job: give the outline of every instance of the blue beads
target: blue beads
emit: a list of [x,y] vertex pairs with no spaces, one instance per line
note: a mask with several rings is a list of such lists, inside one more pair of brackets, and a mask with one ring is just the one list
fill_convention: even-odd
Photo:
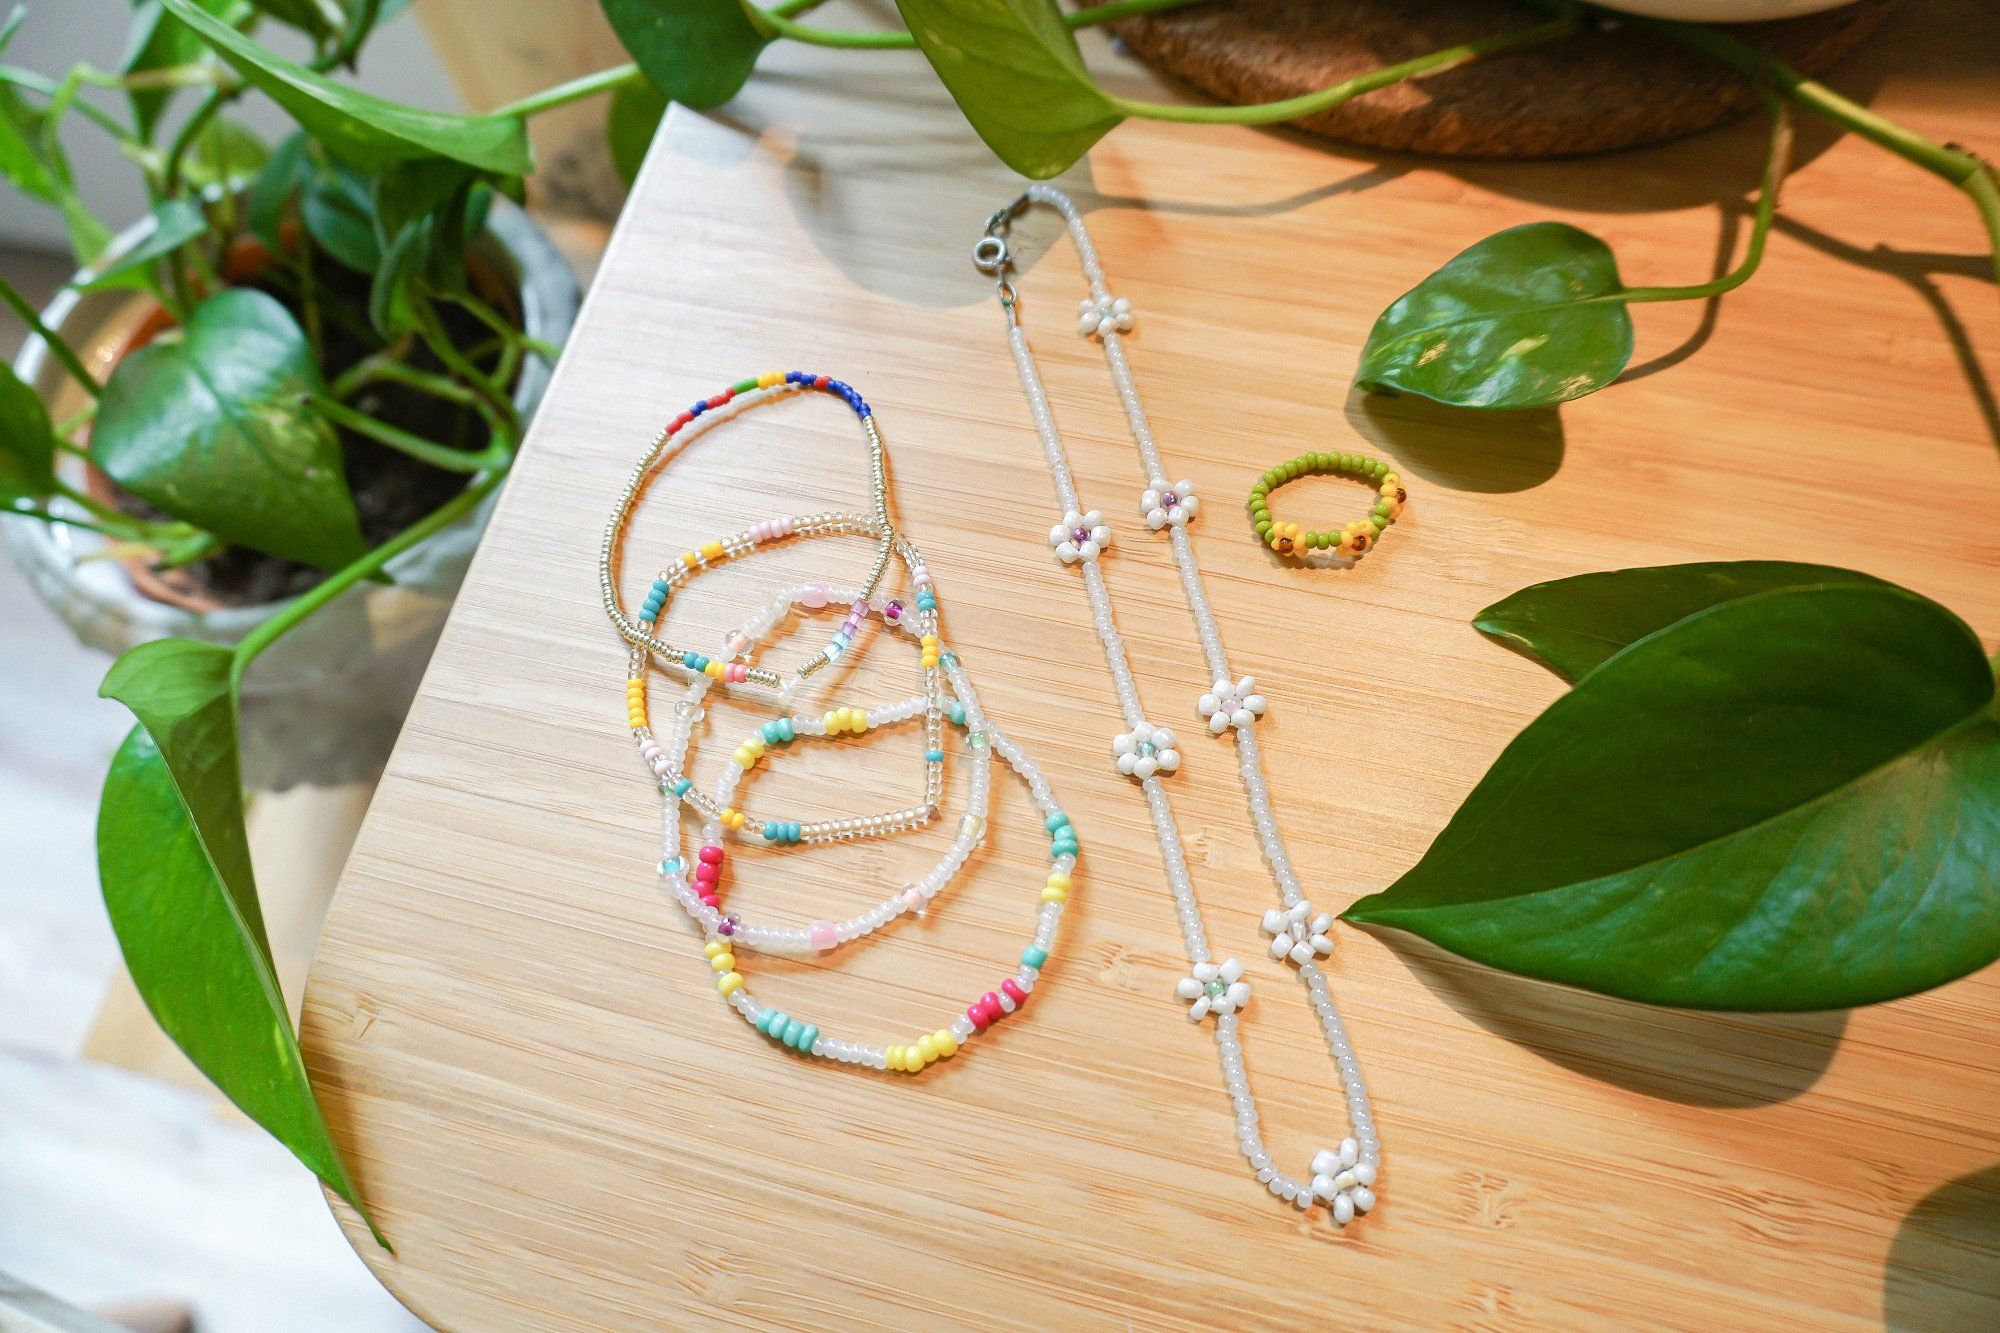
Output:
[[682,655],[682,666],[692,670],[700,670],[704,660],[701,654],[692,650],[687,650]]
[[818,1040],[819,1032],[816,1025],[807,1024],[802,1030],[793,1047],[803,1053],[810,1053],[814,1044]]
[[692,788],[692,781],[683,775],[675,779],[671,785],[671,790],[676,797],[683,796]]
[[933,748],[925,751],[925,759],[927,763],[939,763],[943,761],[944,757],[944,753],[942,750]]
[[762,737],[767,746],[788,743],[795,739],[795,729],[789,718],[780,718],[763,724],[761,730]]
[[641,621],[651,622],[657,619],[669,596],[671,590],[667,580],[662,577],[655,580],[645,600],[639,617]]
[[659,863],[658,870],[662,876],[670,876],[680,873],[683,866],[682,858],[672,857],[663,860]]
[[917,600],[917,607],[920,612],[935,611],[937,607],[937,602],[932,592],[927,588],[919,592]]
[[966,723],[966,709],[962,703],[954,702],[951,706],[949,712],[949,718],[952,724],[963,727]]
[[1064,855],[1075,856],[1079,854],[1080,848],[1073,828],[1067,815],[1059,811],[1047,818],[1046,825],[1052,838],[1050,855],[1052,859]]
[[766,821],[763,826],[763,836],[768,842],[786,844],[796,844],[802,840],[802,824],[797,821]]
[[1038,969],[1044,966],[1048,957],[1047,951],[1039,947],[1031,945],[1022,952],[1021,959],[1023,964]]
[[766,1009],[752,1024],[757,1030],[787,1046],[803,1053],[810,1053],[812,1046],[819,1036],[819,1029],[814,1025],[805,1023],[775,1009]]

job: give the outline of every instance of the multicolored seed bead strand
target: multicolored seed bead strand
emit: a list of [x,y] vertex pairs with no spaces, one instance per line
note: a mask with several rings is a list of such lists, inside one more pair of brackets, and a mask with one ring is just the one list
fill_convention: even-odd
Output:
[[[1050,956],[1080,850],[1074,830],[1033,762],[985,719],[955,655],[942,645],[934,583],[919,553],[891,527],[887,513],[886,462],[871,414],[857,393],[836,381],[797,372],[743,381],[676,418],[637,466],[607,528],[599,575],[607,612],[632,647],[626,714],[642,759],[662,790],[663,881],[706,939],[704,950],[719,996],[763,1035],[802,1054],[884,1070],[915,1072],[955,1054],[965,1043],[1026,1002]],[[824,954],[923,908],[961,871],[986,834],[991,756],[1001,756],[1026,786],[1050,836],[1050,869],[1039,895],[1034,936],[1015,970],[944,1027],[901,1044],[878,1046],[841,1040],[752,997],[740,960],[751,953]],[[857,412],[870,442],[874,516],[832,512],[763,522],[689,551],[653,580],[635,621],[624,619],[616,591],[618,553],[633,504],[668,445],[687,426],[742,394],[796,392],[802,388],[836,393]],[[722,910],[726,835],[752,836],[773,847],[858,838],[916,827],[932,818],[942,804],[945,717],[965,732],[967,803],[949,849],[929,873],[855,919],[793,927],[756,926]],[[734,805],[737,786],[770,755],[803,737],[860,735],[920,717],[925,721],[926,792],[922,805],[880,815],[823,821],[753,820]],[[789,589],[727,635],[719,656],[667,644],[656,632],[674,590],[696,573],[780,540],[839,535],[869,536],[879,544],[876,564],[863,588],[845,591],[816,583]],[[852,648],[871,616],[918,647],[921,689],[908,699],[863,707],[839,703],[816,711],[792,711],[791,697],[805,679]],[[775,692],[787,712],[762,723],[736,747],[709,797],[697,792],[686,768],[693,729],[710,689],[749,686]],[[788,680],[752,662],[753,653],[797,605],[813,611],[838,601],[849,603],[846,617],[823,649]],[[647,681],[655,667],[686,682],[663,736],[656,736],[649,713]],[[914,605],[875,592],[891,559],[899,556],[909,572]],[[682,851],[682,810],[701,815],[692,857]]]
[[[1310,452],[1280,464],[1263,474],[1250,490],[1247,506],[1257,537],[1283,558],[1304,559],[1310,550],[1329,549],[1342,558],[1354,558],[1366,553],[1401,513],[1409,498],[1398,474],[1384,463],[1360,454],[1344,452]],[[1376,488],[1377,497],[1368,517],[1351,522],[1339,531],[1303,531],[1298,524],[1273,520],[1267,503],[1270,493],[1297,478],[1310,475],[1329,475],[1358,480]]]
[[[1239,960],[1213,958],[1183,839],[1167,793],[1165,780],[1179,765],[1158,764],[1159,729],[1147,723],[1100,557],[1105,544],[1094,532],[1057,557],[1078,570],[1126,728],[1112,748],[1117,761],[1131,760],[1143,735],[1156,752],[1142,776],[1137,762],[1119,768],[1141,787],[1155,832],[1191,969],[1175,988],[1193,1022],[1213,1018],[1217,1050],[1240,1151],[1268,1192],[1302,1210],[1321,1202],[1340,1226],[1372,1208],[1381,1152],[1365,1083],[1316,951],[1320,939],[1332,944],[1303,895],[1276,820],[1254,730],[1267,705],[1250,677],[1235,677],[1199,568],[1187,521],[1173,522],[1163,500],[1169,474],[1138,396],[1122,342],[1133,318],[1112,299],[1083,217],[1070,198],[1052,186],[1038,184],[989,219],[973,261],[996,281],[1010,351],[1066,524],[1072,515],[1094,513],[1083,503],[1019,314],[1006,238],[1012,216],[1030,203],[1043,203],[1062,213],[1090,288],[1090,304],[1120,317],[1085,322],[1080,332],[1099,341],[1147,482],[1141,503],[1149,528],[1166,533],[1211,686],[1196,705],[1216,736],[1233,735],[1238,768],[1259,850],[1270,872],[1281,906],[1272,921],[1287,938],[1283,955],[1295,967],[1340,1078],[1352,1136],[1313,1155],[1303,1179],[1281,1172],[1263,1144],[1259,1109],[1247,1077],[1238,1015],[1252,994]],[[1290,931],[1306,929],[1306,950],[1296,954]],[[1191,496],[1176,483],[1172,489],[1182,501]]]

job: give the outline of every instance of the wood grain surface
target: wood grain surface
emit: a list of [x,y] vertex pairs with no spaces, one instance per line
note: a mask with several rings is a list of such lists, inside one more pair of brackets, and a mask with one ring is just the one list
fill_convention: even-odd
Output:
[[[767,1327],[1992,1327],[2000,1317],[2000,971],[1865,1012],[1762,1018],[1664,1012],[1505,978],[1399,938],[1343,930],[1331,973],[1374,1092],[1386,1157],[1378,1212],[1344,1233],[1273,1201],[1239,1163],[1210,1037],[1171,995],[1185,962],[1141,800],[1108,764],[1118,717],[1081,592],[1044,546],[1055,502],[1006,353],[991,290],[967,261],[984,216],[1017,191],[910,54],[839,54],[777,46],[727,109],[673,114],[648,163],[364,827],[313,971],[302,1022],[313,1078],[395,1255],[343,1219],[365,1258],[415,1312],[448,1329]],[[1464,245],[1507,225],[1557,216],[1605,236],[1633,284],[1697,281],[1739,227],[1764,132],[1749,124],[1656,150],[1588,161],[1510,166],[1359,160],[1289,134],[1127,125],[1071,175],[1117,291],[1139,311],[1131,359],[1166,454],[1207,499],[1196,542],[1234,657],[1272,696],[1263,731],[1280,818],[1318,900],[1340,905],[1407,870],[1508,739],[1560,692],[1556,679],[1471,630],[1478,608],[1535,580],[1629,565],[1748,556],[1828,561],[1905,582],[2000,636],[2000,437],[1990,384],[2000,369],[2000,300],[1979,273],[1977,221],[1950,189],[1865,144],[1809,132],[1763,272],[1719,307],[1646,307],[1628,382],[1556,411],[1468,416],[1353,393],[1355,359],[1377,312]],[[656,885],[657,805],[622,725],[622,647],[595,605],[601,523],[632,459],[680,406],[746,374],[790,367],[845,376],[875,403],[893,454],[898,516],[936,570],[946,627],[992,713],[1046,765],[1083,838],[1084,866],[1056,956],[1025,1014],[918,1079],[806,1064],[752,1033],[717,1000],[695,939]],[[1257,919],[1269,902],[1230,755],[1194,718],[1202,671],[1168,554],[1135,513],[1142,479],[1097,350],[1074,335],[1077,260],[1045,212],[1026,222],[1022,304],[1084,492],[1118,532],[1107,566],[1147,709],[1189,737],[1174,789],[1215,948],[1250,962],[1246,1046],[1273,1150],[1293,1162],[1343,1130],[1329,1065],[1296,987],[1265,956]],[[990,844],[928,917],[822,966],[755,963],[758,994],[843,1035],[893,1042],[937,1026],[1011,964],[1030,925],[1046,840],[1003,781]],[[761,517],[863,502],[861,440],[840,405],[814,396],[753,411],[698,440],[653,488],[637,519],[623,585],[632,596],[669,555]],[[1354,447],[1390,457],[1410,477],[1411,510],[1353,572],[1281,568],[1251,539],[1239,498],[1261,468],[1306,449]],[[1843,81],[1915,127],[2000,157],[2000,14],[1969,2],[1912,4]],[[850,912],[929,865],[948,831],[881,844],[736,859],[731,904],[791,921]],[[909,791],[914,732],[802,752],[754,779],[749,799],[805,818]],[[821,541],[707,575],[673,605],[671,625],[712,640],[789,576],[863,571],[866,547]],[[1284,491],[1284,509],[1324,520],[1361,512],[1357,488],[1319,479]],[[879,648],[854,670],[854,693],[879,696],[908,679],[904,655]],[[702,727],[711,774],[753,717],[732,705]],[[1119,91],[1159,90],[1094,37],[1089,55]],[[794,661],[832,622],[778,650]]]

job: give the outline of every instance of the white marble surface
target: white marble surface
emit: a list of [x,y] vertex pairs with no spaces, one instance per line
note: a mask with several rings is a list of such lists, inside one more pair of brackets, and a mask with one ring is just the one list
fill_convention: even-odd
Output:
[[[377,1284],[342,1238],[309,1173],[276,1143],[205,1095],[76,1057],[117,959],[95,878],[94,830],[99,789],[109,758],[131,722],[123,707],[95,697],[106,660],[78,645],[6,563],[0,561],[0,1270],[86,1309],[160,1297],[191,1304],[203,1333],[365,1333],[422,1328]],[[0,271],[34,296],[60,275],[45,261],[0,251]],[[0,320],[0,354],[11,360],[16,331]]]

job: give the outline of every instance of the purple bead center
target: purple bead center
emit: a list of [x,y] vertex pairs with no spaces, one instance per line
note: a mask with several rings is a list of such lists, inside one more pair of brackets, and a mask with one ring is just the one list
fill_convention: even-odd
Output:
[[892,600],[887,603],[884,613],[886,618],[892,622],[899,620],[904,610],[904,604],[899,600]]
[[1169,509],[1173,509],[1179,506],[1180,499],[1176,493],[1169,491],[1163,496],[1162,503],[1162,507]]
[[1090,540],[1090,534],[1087,528],[1079,526],[1072,531],[1071,537],[1076,544],[1081,545]]
[[738,918],[733,915],[725,915],[719,921],[717,927],[718,934],[727,937],[733,936],[736,932],[739,922]]

